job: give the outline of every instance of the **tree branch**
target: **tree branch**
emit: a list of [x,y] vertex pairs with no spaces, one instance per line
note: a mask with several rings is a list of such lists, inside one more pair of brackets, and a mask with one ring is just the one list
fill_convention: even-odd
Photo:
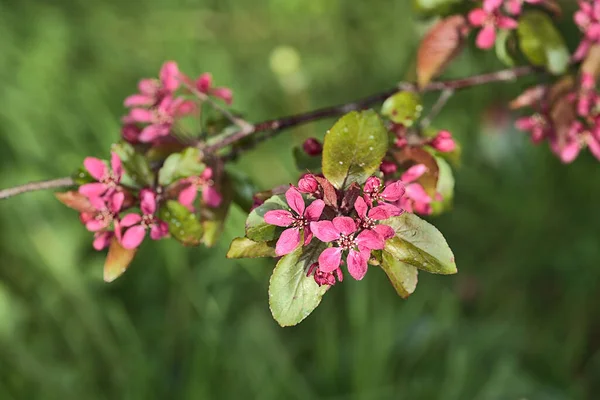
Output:
[[24,193],[29,192],[41,190],[61,188],[73,186],[75,183],[71,177],[65,177],[57,179],[42,181],[28,183],[20,186],[0,190],[0,200],[4,199]]
[[[348,103],[323,108],[300,114],[274,119],[252,124],[233,115],[219,105],[215,103],[207,96],[197,91],[192,87],[188,87],[193,93],[209,103],[239,128],[235,132],[208,146],[201,148],[206,153],[214,153],[226,147],[260,132],[265,132],[263,136],[258,136],[253,142],[245,144],[222,157],[227,160],[235,157],[239,151],[250,149],[258,143],[274,136],[286,129],[322,119],[339,116],[352,111],[365,109],[382,102],[390,96],[399,91],[428,92],[439,91],[443,92],[431,113],[438,107],[441,109],[453,91],[489,83],[513,81],[520,77],[542,71],[537,68],[529,66],[523,66],[470,77],[445,81],[432,82],[420,89],[415,83],[401,82],[395,87],[367,97]],[[34,182],[11,188],[0,190],[0,200],[28,192],[49,189],[69,187],[75,184],[72,178],[66,177],[52,180]]]

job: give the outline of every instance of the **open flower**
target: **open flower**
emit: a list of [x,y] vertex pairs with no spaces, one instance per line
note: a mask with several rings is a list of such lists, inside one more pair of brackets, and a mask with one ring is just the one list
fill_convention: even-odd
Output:
[[150,230],[150,237],[154,240],[158,240],[168,236],[168,227],[167,223],[159,219],[155,214],[157,210],[156,194],[147,188],[140,191],[141,210],[142,215],[132,213],[125,215],[117,225],[116,230],[117,237],[124,248],[129,249],[137,248],[142,242],[146,234],[146,230]]
[[550,142],[550,146],[554,153],[559,156],[559,157],[563,163],[570,163],[576,159],[582,149],[588,147],[591,153],[600,161],[600,135],[596,132],[590,132],[580,121],[574,121],[571,126],[565,137],[561,138],[553,138]]
[[90,199],[92,198],[104,196],[109,196],[116,192],[123,174],[123,170],[121,161],[116,153],[112,152],[111,155],[111,167],[109,168],[102,160],[92,157],[88,157],[84,159],[84,167],[97,182],[85,184],[79,187],[79,192]]
[[155,79],[144,79],[139,82],[138,87],[139,93],[130,96],[125,99],[124,104],[126,107],[155,106],[166,96],[171,96],[178,88],[180,84],[180,74],[176,63],[172,61],[168,61],[163,64],[159,74],[159,80]]
[[343,252],[347,252],[346,260],[348,270],[352,277],[360,281],[365,275],[367,271],[367,265],[370,255],[371,250],[379,250],[384,248],[384,241],[379,234],[371,230],[362,230],[358,232],[358,226],[352,218],[343,216],[333,218],[333,221],[325,221],[311,222],[310,225],[312,231],[317,238],[323,242],[329,243],[331,242],[335,245],[326,249],[319,256],[318,261],[320,270],[326,273],[331,273],[340,267]]
[[200,190],[202,194],[202,199],[205,204],[210,207],[218,207],[222,201],[222,196],[216,189],[214,186],[215,184],[212,178],[213,176],[213,172],[212,168],[207,168],[198,176],[190,177],[182,180],[181,183],[186,184],[188,186],[179,193],[178,201],[192,211],[194,209],[193,204],[197,196],[198,191]]
[[503,1],[484,1],[483,8],[478,8],[471,11],[468,16],[469,23],[476,27],[482,27],[476,38],[476,46],[482,49],[489,49],[494,46],[496,38],[496,33],[497,29],[515,29],[517,26],[517,21],[500,13],[499,7]]
[[384,186],[379,178],[375,177],[369,177],[365,183],[363,191],[365,201],[370,205],[376,202],[380,205],[384,205],[384,203],[393,203],[398,201],[403,196],[405,189],[403,183],[399,181],[393,181]]
[[397,208],[392,208],[384,206],[378,206],[369,209],[368,205],[362,197],[358,197],[355,202],[354,207],[359,218],[358,224],[360,228],[370,230],[376,232],[384,241],[394,236],[395,232],[390,226],[378,223],[377,221],[385,220],[393,216],[399,216],[403,211]]
[[226,104],[231,105],[233,97],[231,89],[224,87],[213,87],[213,81],[211,73],[204,73],[197,79],[195,83],[196,89],[202,93],[206,94],[222,99]]
[[592,45],[600,43],[600,4],[596,1],[592,3],[588,1],[579,1],[580,8],[574,15],[574,20],[584,35],[584,36],[572,58],[576,61],[582,60],[587,54]]
[[80,219],[89,231],[96,232],[109,228],[112,222],[118,219],[118,215],[123,205],[125,197],[124,192],[117,192],[105,200],[98,197],[91,198],[90,203],[94,210],[91,212],[82,212],[80,215]]
[[408,169],[401,177],[401,181],[405,184],[405,193],[399,202],[402,208],[409,212],[414,212],[425,215],[431,214],[432,210],[431,205],[432,199],[426,192],[422,185],[416,182],[427,170],[426,166],[422,164],[417,164]]
[[539,113],[532,114],[534,115],[518,118],[514,125],[520,130],[530,132],[532,141],[535,143],[539,143],[544,139],[552,136],[553,131],[551,125],[549,121],[546,117]]
[[133,108],[130,112],[124,119],[124,123],[149,123],[141,131],[138,137],[139,142],[151,142],[161,137],[168,136],[176,119],[194,112],[196,108],[193,102],[180,97],[174,98],[171,96],[165,96],[157,106],[150,109],[140,108]]
[[291,253],[300,243],[301,237],[301,230],[304,230],[304,244],[306,245],[312,240],[312,234],[310,225],[313,221],[317,221],[323,211],[325,204],[323,200],[316,200],[306,207],[301,194],[296,188],[291,187],[284,193],[288,204],[292,210],[272,210],[265,213],[264,218],[265,222],[269,224],[289,228],[282,232],[276,244],[276,254],[280,256]]

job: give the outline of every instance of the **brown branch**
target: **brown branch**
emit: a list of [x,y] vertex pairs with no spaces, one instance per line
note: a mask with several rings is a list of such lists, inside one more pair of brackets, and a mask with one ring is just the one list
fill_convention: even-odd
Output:
[[71,177],[65,177],[57,179],[42,181],[28,183],[20,186],[0,190],[0,200],[4,199],[24,193],[29,192],[41,190],[61,188],[73,186],[75,183]]
[[[512,81],[541,70],[530,66],[524,66],[458,79],[445,81],[433,82],[420,89],[416,84],[408,82],[401,82],[395,87],[353,102],[323,108],[305,113],[264,121],[252,125],[252,129],[238,130],[219,141],[204,148],[205,153],[215,152],[259,132],[272,131],[272,132],[259,138],[256,143],[262,142],[266,139],[274,136],[285,129],[322,119],[339,116],[355,110],[362,110],[382,102],[390,96],[399,91],[428,92],[442,91],[449,95],[455,91],[489,83]],[[228,159],[235,156],[238,151],[252,148],[254,144],[246,144],[241,148],[226,155]],[[443,99],[442,107],[448,99]]]
[[[541,71],[535,67],[525,66],[470,77],[446,81],[432,82],[420,89],[416,84],[408,82],[402,82],[395,87],[353,102],[327,107],[304,113],[261,122],[252,124],[233,115],[204,94],[199,92],[192,87],[188,85],[188,89],[215,108],[239,128],[237,131],[202,149],[206,153],[214,153],[228,146],[238,142],[257,133],[264,132],[263,136],[257,136],[253,142],[245,144],[222,157],[226,160],[235,157],[239,151],[248,149],[288,128],[323,119],[339,116],[352,111],[365,109],[382,102],[390,96],[399,91],[428,92],[440,91],[447,94],[441,96],[442,100],[440,107],[444,105],[447,96],[454,91],[489,83],[512,81],[520,77]],[[66,177],[52,180],[34,182],[11,188],[0,190],[0,200],[28,192],[40,190],[68,187],[75,184],[72,178]]]

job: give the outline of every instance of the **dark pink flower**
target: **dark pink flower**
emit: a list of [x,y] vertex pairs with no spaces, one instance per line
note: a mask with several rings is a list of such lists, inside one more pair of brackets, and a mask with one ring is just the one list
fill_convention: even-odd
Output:
[[490,0],[492,1],[484,1],[483,8],[478,8],[471,11],[468,16],[468,19],[471,25],[477,27],[482,27],[476,38],[476,46],[482,49],[489,49],[494,46],[496,38],[496,29],[515,29],[517,26],[517,21],[500,13],[499,7],[503,1]]
[[163,64],[159,74],[160,79],[144,79],[139,82],[138,87],[139,93],[130,96],[125,99],[124,104],[126,107],[155,106],[166,96],[171,96],[178,88],[180,84],[180,74],[176,63],[172,61],[168,61]]
[[314,201],[306,208],[303,197],[296,188],[290,187],[285,194],[286,200],[292,211],[286,210],[272,210],[265,213],[264,219],[267,224],[289,228],[282,232],[276,244],[276,254],[280,256],[291,253],[300,244],[301,236],[301,230],[304,230],[304,245],[307,245],[312,239],[311,223],[318,220],[325,206],[324,201],[319,199]]
[[168,236],[168,227],[167,223],[159,219],[156,215],[157,207],[156,194],[147,188],[140,191],[140,206],[142,215],[131,213],[124,216],[116,226],[115,230],[117,237],[124,248],[129,249],[137,248],[142,242],[146,234],[146,230],[150,230],[150,237],[154,240],[158,240]]
[[124,192],[116,192],[107,198],[93,197],[89,199],[92,206],[95,210],[94,212],[84,212],[80,214],[80,218],[90,232],[96,232],[108,229],[112,222],[118,219],[118,215],[123,205],[125,197]]
[[89,198],[105,196],[109,196],[116,192],[123,174],[123,170],[121,161],[116,153],[112,152],[111,155],[111,167],[109,168],[102,160],[92,157],[88,157],[84,159],[84,167],[97,182],[85,184],[79,187],[79,192]]
[[303,193],[312,194],[313,194],[318,190],[319,186],[318,182],[313,174],[306,174],[299,180],[298,185],[298,190]]
[[367,204],[371,205],[375,202],[382,203],[393,203],[398,201],[404,194],[405,189],[403,183],[400,181],[393,181],[384,186],[379,178],[375,177],[369,177],[366,182],[363,190],[365,199]]
[[201,191],[203,203],[210,207],[218,207],[222,201],[222,195],[214,188],[213,172],[212,168],[206,168],[201,175],[187,178],[181,181],[183,184],[187,184],[187,187],[180,192],[178,199],[179,202],[192,210],[194,209],[193,204],[197,196],[198,191]]
[[213,87],[212,76],[210,73],[204,73],[197,79],[195,83],[196,89],[202,93],[216,97],[222,99],[227,104],[232,104],[232,93],[231,89],[224,87]]
[[415,212],[424,215],[429,215],[432,211],[431,205],[432,199],[426,192],[422,185],[416,182],[427,170],[426,166],[422,164],[417,164],[408,169],[401,177],[401,181],[405,184],[405,193],[399,203],[403,209],[409,212]]
[[506,11],[511,14],[515,16],[520,14],[522,10],[522,7],[524,3],[534,4],[538,4],[542,2],[544,0],[506,0],[505,7]]
[[354,207],[357,213],[359,220],[357,221],[359,228],[373,231],[379,235],[384,241],[396,235],[395,232],[390,226],[378,223],[377,221],[385,220],[391,217],[400,215],[402,210],[392,206],[387,205],[382,205],[371,208],[368,205],[362,197],[358,197],[355,202]]
[[304,141],[303,145],[303,149],[306,154],[310,156],[317,156],[322,154],[323,148],[321,143],[315,138],[309,138]]
[[582,149],[588,147],[591,153],[600,161],[600,136],[597,131],[595,132],[589,132],[580,121],[574,121],[566,136],[559,141],[558,138],[553,138],[550,142],[550,147],[563,163],[571,163],[576,159]]
[[574,15],[574,20],[584,34],[584,37],[573,55],[574,60],[579,61],[585,58],[591,46],[600,42],[600,4],[596,1],[592,3],[585,1],[580,1],[579,4],[580,8]]
[[180,97],[174,98],[171,96],[165,96],[156,107],[150,109],[140,108],[133,108],[125,119],[125,123],[147,123],[148,125],[144,127],[138,137],[139,142],[152,142],[158,138],[166,136],[170,134],[173,124],[177,118],[194,113],[196,109],[195,105],[192,101],[186,100]]
[[380,166],[380,171],[385,175],[391,175],[397,172],[398,167],[396,163],[387,160],[383,160]]
[[95,250],[100,251],[110,246],[110,242],[115,235],[116,234],[112,231],[99,231],[94,233],[93,247]]
[[435,149],[441,152],[453,152],[456,148],[456,144],[450,132],[445,130],[441,130],[430,142],[430,145]]
[[539,143],[544,139],[552,136],[553,131],[551,125],[549,121],[546,117],[539,113],[532,114],[533,115],[517,119],[515,124],[518,129],[524,131],[530,132],[532,141],[535,143]]
[[333,286],[336,282],[336,276],[338,282],[343,282],[343,274],[340,267],[333,271],[335,272],[325,272],[320,269],[318,263],[313,263],[309,268],[307,273],[307,277],[312,274],[315,281],[319,286],[326,285]]
[[333,218],[333,221],[319,221],[310,223],[311,230],[318,239],[326,243],[333,242],[334,246],[326,249],[321,253],[318,259],[319,267],[324,273],[331,273],[340,267],[343,252],[347,251],[346,261],[348,270],[352,277],[360,281],[365,275],[367,271],[367,265],[370,255],[371,250],[379,250],[384,248],[384,241],[380,235],[371,230],[363,230],[357,233],[359,227],[351,217],[342,216]]

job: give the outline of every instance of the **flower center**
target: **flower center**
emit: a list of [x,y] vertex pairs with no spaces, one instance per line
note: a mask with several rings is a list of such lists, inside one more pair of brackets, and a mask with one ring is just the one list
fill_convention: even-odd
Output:
[[304,216],[295,216],[292,225],[292,227],[299,228],[305,228],[309,223]]
[[159,109],[155,109],[154,112],[154,123],[159,125],[166,124],[172,124],[174,120],[172,116],[168,113],[163,110]]
[[141,225],[146,229],[148,229],[153,225],[155,224],[156,218],[151,214],[144,214],[142,217]]
[[343,249],[345,250],[349,250],[355,247],[356,245],[355,239],[353,234],[350,235],[340,234],[340,238],[337,241],[338,246]]
[[118,185],[118,181],[117,177],[114,172],[115,171],[109,170],[100,180],[100,182],[106,185],[110,188],[116,188]]
[[364,229],[372,230],[375,226],[376,224],[374,220],[366,216],[360,221],[360,227]]

